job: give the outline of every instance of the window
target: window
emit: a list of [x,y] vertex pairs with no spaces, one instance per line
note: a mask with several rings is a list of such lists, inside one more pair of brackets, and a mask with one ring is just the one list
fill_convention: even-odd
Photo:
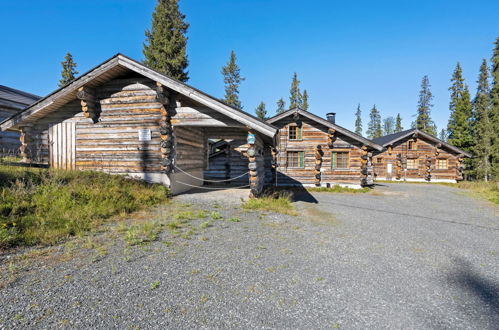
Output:
[[349,153],[347,152],[332,152],[331,162],[332,166],[332,169],[338,169],[336,168],[344,169],[349,168]]
[[415,150],[415,141],[409,141],[408,144],[408,150]]
[[410,169],[416,169],[418,168],[417,159],[407,159],[407,168]]
[[446,169],[448,168],[448,164],[447,159],[437,159],[436,168],[439,169]]
[[378,164],[382,164],[383,163],[383,159],[384,158],[381,157],[377,158],[377,162]]
[[302,138],[302,131],[301,127],[295,126],[289,126],[289,140],[301,140]]
[[287,154],[287,166],[290,167],[304,168],[304,152],[300,151],[288,151]]

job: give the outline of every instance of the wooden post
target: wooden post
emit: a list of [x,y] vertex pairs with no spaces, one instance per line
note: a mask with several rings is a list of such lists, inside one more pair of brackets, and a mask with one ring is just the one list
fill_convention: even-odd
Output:
[[252,131],[248,131],[248,135],[247,140],[249,146],[247,150],[247,155],[249,162],[248,166],[249,170],[250,188],[250,198],[260,197],[263,192],[265,171],[264,170],[263,148],[263,144],[259,137]]
[[171,122],[171,117],[175,110],[175,95],[167,91],[161,83],[157,82],[156,95],[156,100],[162,104],[161,111],[162,116],[159,123],[160,127],[160,135],[161,139],[160,148],[162,158],[160,162],[161,167],[161,171],[167,174],[172,172],[174,167],[173,161],[174,155],[174,143],[173,128]]
[[329,148],[333,148],[334,143],[336,139],[336,133],[335,129],[331,128],[329,128],[328,131],[328,144]]
[[425,176],[425,180],[427,181],[431,181],[432,163],[432,158],[429,156],[427,156],[425,162],[426,171]]
[[399,180],[401,179],[402,165],[402,155],[399,153],[396,158],[396,179]]
[[81,107],[85,118],[90,118],[95,123],[97,122],[100,114],[100,105],[98,99],[97,99],[95,90],[91,88],[83,86],[79,88],[77,94],[77,98],[81,100]]
[[321,174],[322,158],[324,153],[320,145],[318,145],[316,146],[315,155],[315,185],[318,187],[320,187],[321,183]]
[[464,179],[464,168],[463,159],[464,157],[461,153],[457,158],[456,177],[456,181],[460,181]]
[[30,149],[29,147],[32,140],[31,137],[31,133],[32,127],[30,126],[24,126],[20,128],[21,133],[20,138],[20,140],[21,146],[19,147],[20,155],[22,158],[22,162],[29,163],[30,161]]
[[373,183],[373,179],[372,156],[372,152],[368,152],[368,147],[364,144],[361,149],[361,161],[360,182],[361,186],[365,186],[372,185]]
[[279,151],[274,147],[271,148],[271,154],[272,158],[271,162],[272,180],[277,186],[277,175],[278,159],[277,159]]

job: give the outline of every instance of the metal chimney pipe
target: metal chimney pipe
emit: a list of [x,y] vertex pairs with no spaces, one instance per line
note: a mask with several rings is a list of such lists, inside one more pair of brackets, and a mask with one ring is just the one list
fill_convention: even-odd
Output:
[[326,116],[327,120],[332,123],[335,124],[335,119],[336,113],[332,112],[331,113],[327,113]]

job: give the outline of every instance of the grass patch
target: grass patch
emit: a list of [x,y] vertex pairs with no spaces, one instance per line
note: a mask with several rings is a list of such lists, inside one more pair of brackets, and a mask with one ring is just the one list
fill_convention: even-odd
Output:
[[221,214],[217,211],[212,211],[210,214],[210,215],[213,220],[218,220],[222,219],[222,218]]
[[458,188],[469,190],[471,194],[487,200],[495,204],[499,204],[499,181],[492,181],[488,182],[478,181],[462,181],[457,184]]
[[250,210],[263,210],[268,211],[295,216],[297,213],[295,206],[291,203],[291,193],[284,191],[280,191],[280,192],[258,198],[253,198],[248,200],[242,204],[243,209]]
[[47,245],[53,245],[71,236],[80,235],[101,225],[106,219],[119,215],[124,215],[168,201],[168,189],[161,185],[148,184],[142,181],[126,178],[121,176],[89,171],[65,171],[49,169],[23,168],[0,165],[0,247],[5,247],[40,244]]
[[323,192],[342,193],[365,193],[370,191],[372,189],[365,187],[358,189],[340,186],[341,185],[334,185],[334,186],[327,188],[329,187],[316,187],[306,188],[307,191],[312,192]]

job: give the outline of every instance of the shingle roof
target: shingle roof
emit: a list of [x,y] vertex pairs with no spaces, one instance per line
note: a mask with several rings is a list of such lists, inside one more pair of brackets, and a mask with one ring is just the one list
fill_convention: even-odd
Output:
[[410,129],[408,130],[402,131],[400,132],[387,135],[377,138],[371,140],[374,141],[374,142],[383,146],[384,144],[394,140],[399,140],[397,139],[402,138],[405,136],[409,133],[413,131],[414,131],[414,129]]
[[22,91],[6,86],[0,85],[0,103],[4,104],[5,106],[9,106],[21,109],[25,108],[26,106],[30,105],[40,99],[41,97],[33,94]]

